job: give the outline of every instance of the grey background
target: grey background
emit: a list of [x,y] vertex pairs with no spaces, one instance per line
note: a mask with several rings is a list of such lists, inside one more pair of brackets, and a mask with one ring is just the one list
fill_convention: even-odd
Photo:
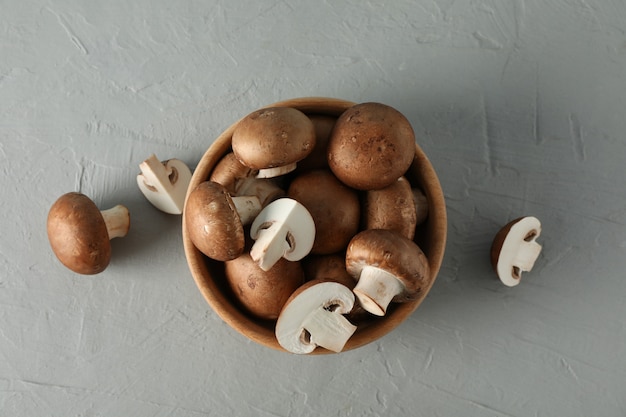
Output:
[[[464,0],[371,2],[237,1],[71,1],[0,0],[0,210],[0,414],[4,416],[298,416],[302,415],[523,416],[626,416],[626,167],[626,4],[621,0]],[[394,106],[409,118],[444,187],[449,217],[448,249],[437,281],[421,308],[391,334],[363,348],[333,356],[303,357],[277,352],[252,343],[223,323],[199,294],[185,263],[178,217],[159,213],[142,196],[135,183],[139,163],[153,152],[162,159],[180,158],[193,167],[220,131],[251,110],[276,101],[302,96],[327,96],[357,101],[378,101]],[[49,249],[45,228],[47,212],[54,199],[68,191],[82,191],[104,209],[120,202],[132,211],[131,234],[114,242],[114,258],[107,271],[95,277],[79,276],[63,268]],[[535,215],[543,222],[542,255],[517,288],[504,288],[490,269],[488,253],[492,238],[501,225],[520,215]]]

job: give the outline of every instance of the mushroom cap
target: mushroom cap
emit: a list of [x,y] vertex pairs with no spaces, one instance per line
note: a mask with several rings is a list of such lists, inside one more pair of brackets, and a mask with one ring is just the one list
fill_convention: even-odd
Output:
[[100,211],[93,201],[83,194],[75,192],[71,192],[61,196],[52,206],[49,212],[47,220],[47,232],[52,250],[64,266],[77,273],[88,275],[97,274],[107,268],[111,258],[111,245],[105,222]]
[[[541,222],[535,217],[531,216],[515,218],[501,228],[494,238],[491,248],[491,262],[494,270],[502,282],[508,286],[515,286],[519,284],[522,271],[530,271],[538,255],[541,250],[541,246],[535,241],[541,232]],[[527,254],[521,259],[518,258],[518,252],[522,251],[523,247],[527,248]],[[522,260],[525,265],[523,269],[515,262]]]
[[415,136],[411,124],[402,113],[392,107],[379,103],[361,103],[350,108],[340,115],[336,122],[328,144],[328,159],[329,167],[340,180],[350,187],[362,190],[380,189],[389,185],[407,172],[414,158],[415,152]]
[[271,320],[277,318],[286,301],[297,288],[304,283],[304,275],[300,262],[293,262],[281,259],[268,271],[263,271],[247,252],[237,258],[225,262],[225,276],[235,297],[247,311],[259,318]]
[[220,261],[235,259],[243,253],[245,244],[245,236],[242,222],[230,196],[225,187],[220,184],[210,181],[204,181],[189,193],[185,206],[185,217],[186,227],[193,244],[204,254],[210,258]]
[[387,187],[377,190],[366,191],[363,203],[363,229],[386,229],[396,231],[411,240],[414,239],[417,222],[417,210],[411,185],[404,175]]
[[235,157],[234,153],[230,152],[223,156],[213,169],[209,178],[210,181],[216,182],[222,185],[227,189],[230,194],[235,193],[236,189],[237,180],[249,177],[256,175],[257,171],[250,168],[244,165]]
[[264,169],[284,166],[295,163],[305,158],[314,149],[316,138],[315,129],[310,119],[302,112],[294,108],[286,107],[271,107],[257,110],[243,118],[238,124],[232,134],[232,151],[241,163],[253,169]]
[[401,281],[404,286],[404,291],[394,297],[392,301],[403,302],[416,299],[423,289],[427,288],[431,278],[428,260],[418,245],[414,242],[394,231],[379,229],[371,229],[360,232],[349,243],[346,255],[346,270],[354,277],[358,279],[364,266],[373,266],[388,272]]
[[315,224],[315,239],[310,253],[317,254],[328,254],[344,250],[352,237],[359,231],[360,209],[359,199],[356,191],[348,187],[341,182],[328,170],[312,170],[293,179],[288,190],[288,196],[301,203],[310,212]]
[[329,138],[336,121],[336,117],[327,115],[317,114],[310,114],[308,116],[314,125],[316,136],[315,146],[309,155],[299,162],[296,171],[299,172],[303,172],[314,169],[319,169],[328,168],[327,149]]

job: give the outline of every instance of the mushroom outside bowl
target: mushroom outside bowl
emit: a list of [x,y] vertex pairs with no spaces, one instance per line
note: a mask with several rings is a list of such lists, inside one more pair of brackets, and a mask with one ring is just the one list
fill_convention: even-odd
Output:
[[[405,176],[413,186],[421,188],[428,200],[428,219],[417,227],[414,240],[424,252],[428,259],[431,277],[429,285],[416,299],[403,303],[392,303],[384,317],[376,317],[360,326],[344,346],[343,351],[354,349],[379,339],[393,330],[413,313],[424,299],[432,286],[440,269],[445,249],[447,229],[447,222],[444,196],[437,176],[429,160],[417,143],[416,143],[414,160]],[[264,346],[284,351],[275,337],[275,321],[258,319],[243,310],[234,299],[226,282],[223,263],[208,258],[194,245],[185,226],[186,222],[183,214],[183,240],[185,253],[189,268],[198,288],[212,309],[231,327],[248,338]],[[192,177],[187,194],[201,183],[208,179],[216,165],[227,153],[231,152],[232,135],[239,122],[235,122],[221,134],[203,155]],[[289,107],[297,109],[308,115],[325,115],[336,117],[357,103],[338,99],[317,97],[289,99],[266,107]],[[334,353],[319,346],[312,354]]]

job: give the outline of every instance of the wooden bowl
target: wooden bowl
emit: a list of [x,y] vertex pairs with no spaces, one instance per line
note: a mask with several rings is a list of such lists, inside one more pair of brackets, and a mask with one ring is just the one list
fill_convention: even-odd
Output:
[[[427,196],[429,203],[429,215],[426,221],[417,227],[415,241],[427,256],[430,264],[431,278],[430,285],[417,300],[406,303],[391,303],[384,317],[374,319],[358,329],[348,341],[343,351],[355,349],[378,339],[390,332],[406,319],[420,305],[432,286],[440,268],[444,254],[447,231],[447,218],[444,197],[438,178],[430,162],[420,147],[416,144],[415,158],[406,176],[413,187],[420,187]],[[213,310],[229,325],[241,334],[262,345],[279,350],[284,350],[277,342],[274,332],[274,322],[267,322],[253,317],[240,308],[231,296],[224,274],[223,263],[209,259],[196,248],[190,239],[185,226],[185,220],[183,214],[183,240],[185,253],[191,273],[200,291]],[[192,177],[188,190],[192,190],[200,183],[207,180],[218,161],[231,150],[231,142],[232,134],[238,122],[228,128],[219,136],[202,157]],[[292,99],[272,104],[266,107],[293,107],[307,114],[323,114],[337,117],[355,103],[338,99],[311,97]],[[312,354],[333,353],[325,349],[317,347]]]

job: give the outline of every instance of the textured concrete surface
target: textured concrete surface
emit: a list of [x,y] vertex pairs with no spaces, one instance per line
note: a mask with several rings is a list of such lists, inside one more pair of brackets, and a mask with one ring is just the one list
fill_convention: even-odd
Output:
[[[0,0],[0,208],[0,416],[298,416],[302,415],[521,416],[626,416],[626,4],[621,0],[461,0],[365,2],[357,1],[150,1]],[[248,341],[220,321],[197,291],[184,260],[179,218],[155,211],[134,183],[139,163],[153,152],[163,159],[177,157],[193,167],[219,132],[249,111],[278,100],[311,95],[385,102],[408,116],[442,181],[449,210],[449,244],[438,282],[417,312],[391,334],[368,346],[335,356],[303,357],[272,351]],[[114,259],[106,272],[94,277],[77,276],[62,267],[49,249],[45,228],[46,211],[58,196],[72,190],[91,195],[102,208],[122,202],[131,210],[132,230],[126,239],[114,241]],[[543,221],[543,251],[534,268],[515,289],[502,286],[491,271],[487,255],[492,238],[501,225],[519,215],[535,215]]]

